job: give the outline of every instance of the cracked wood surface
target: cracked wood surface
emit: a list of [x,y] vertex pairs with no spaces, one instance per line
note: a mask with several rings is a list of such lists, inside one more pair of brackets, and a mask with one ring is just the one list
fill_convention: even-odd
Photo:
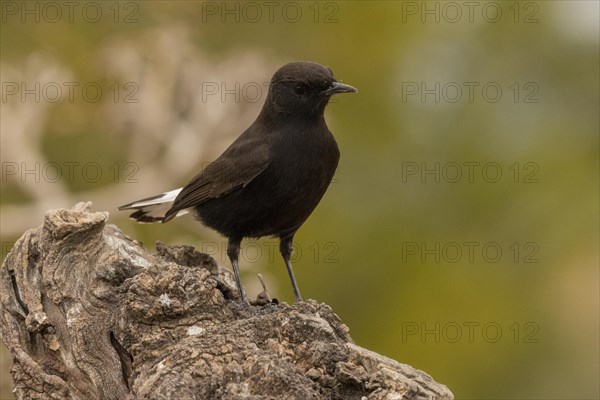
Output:
[[28,230],[15,245],[0,269],[1,332],[3,341],[13,356],[12,374],[18,399],[375,399],[452,399],[452,393],[425,373],[355,345],[346,327],[327,305],[310,300],[293,306],[263,302],[260,306],[245,307],[234,301],[237,295],[232,275],[209,256],[187,246],[168,246],[158,243],[156,254],[150,254],[139,243],[125,236],[116,226],[107,224],[108,212],[90,212],[91,203],[79,203],[74,208],[48,211],[41,227]]

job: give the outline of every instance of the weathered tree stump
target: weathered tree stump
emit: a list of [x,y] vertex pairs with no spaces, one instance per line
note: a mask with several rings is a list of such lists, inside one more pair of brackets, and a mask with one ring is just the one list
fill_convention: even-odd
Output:
[[27,231],[16,244],[6,259],[0,272],[1,327],[3,340],[13,356],[12,374],[17,399],[303,399],[452,399],[452,393],[425,373],[354,345],[346,327],[327,305],[307,301],[293,306],[270,303],[246,307],[232,300],[237,294],[232,276],[210,257],[186,246],[169,247],[158,243],[156,254],[149,254],[139,243],[127,237],[115,226],[106,224],[108,212],[90,212],[91,203],[80,203],[73,208],[49,211],[42,226]]

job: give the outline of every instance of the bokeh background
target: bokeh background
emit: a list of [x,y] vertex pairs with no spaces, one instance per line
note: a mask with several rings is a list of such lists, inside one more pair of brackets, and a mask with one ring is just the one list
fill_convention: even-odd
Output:
[[[3,258],[26,229],[40,225],[46,210],[71,206],[79,201],[93,201],[95,210],[111,210],[110,221],[151,249],[156,241],[197,246],[227,265],[224,239],[185,216],[164,226],[136,225],[114,209],[124,203],[181,186],[228,145],[258,115],[271,74],[287,61],[310,60],[331,66],[338,79],[360,88],[359,94],[338,96],[325,115],[343,153],[336,177],[319,207],[296,236],[295,270],[304,296],[328,303],[345,322],[357,344],[421,369],[449,387],[458,399],[599,399],[599,36],[598,1],[480,2],[207,2],[191,1],[95,2],[2,2],[1,36],[1,234]],[[291,303],[292,291],[272,238],[246,242],[242,252],[243,279],[251,295],[259,293],[257,272],[264,273],[271,295]],[[1,345],[0,398],[11,399],[10,354]]]

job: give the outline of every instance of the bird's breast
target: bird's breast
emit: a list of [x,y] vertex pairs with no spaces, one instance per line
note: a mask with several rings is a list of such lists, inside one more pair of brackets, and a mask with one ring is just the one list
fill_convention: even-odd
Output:
[[339,150],[333,135],[326,129],[319,132],[305,132],[283,139],[279,149],[274,150],[273,166],[282,180],[289,182],[294,181],[300,186],[309,185],[316,189],[329,184],[337,167],[339,159]]
[[198,207],[198,214],[205,223],[227,236],[256,237],[285,234],[287,232],[294,232],[309,216],[316,207],[326,191],[336,170],[339,158],[339,150],[333,137],[327,130],[319,140],[310,137],[311,132],[301,140],[288,140],[277,143],[270,153],[268,166],[256,177],[246,185],[228,195]]

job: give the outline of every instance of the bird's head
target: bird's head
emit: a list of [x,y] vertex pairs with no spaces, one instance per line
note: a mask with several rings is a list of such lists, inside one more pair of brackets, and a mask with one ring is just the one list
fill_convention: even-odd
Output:
[[265,104],[271,111],[291,115],[305,116],[310,115],[322,115],[325,107],[332,95],[339,93],[346,93],[357,92],[357,89],[349,85],[337,82],[330,68],[311,62],[293,62],[285,65],[276,72],[272,78],[269,89],[269,94]]

